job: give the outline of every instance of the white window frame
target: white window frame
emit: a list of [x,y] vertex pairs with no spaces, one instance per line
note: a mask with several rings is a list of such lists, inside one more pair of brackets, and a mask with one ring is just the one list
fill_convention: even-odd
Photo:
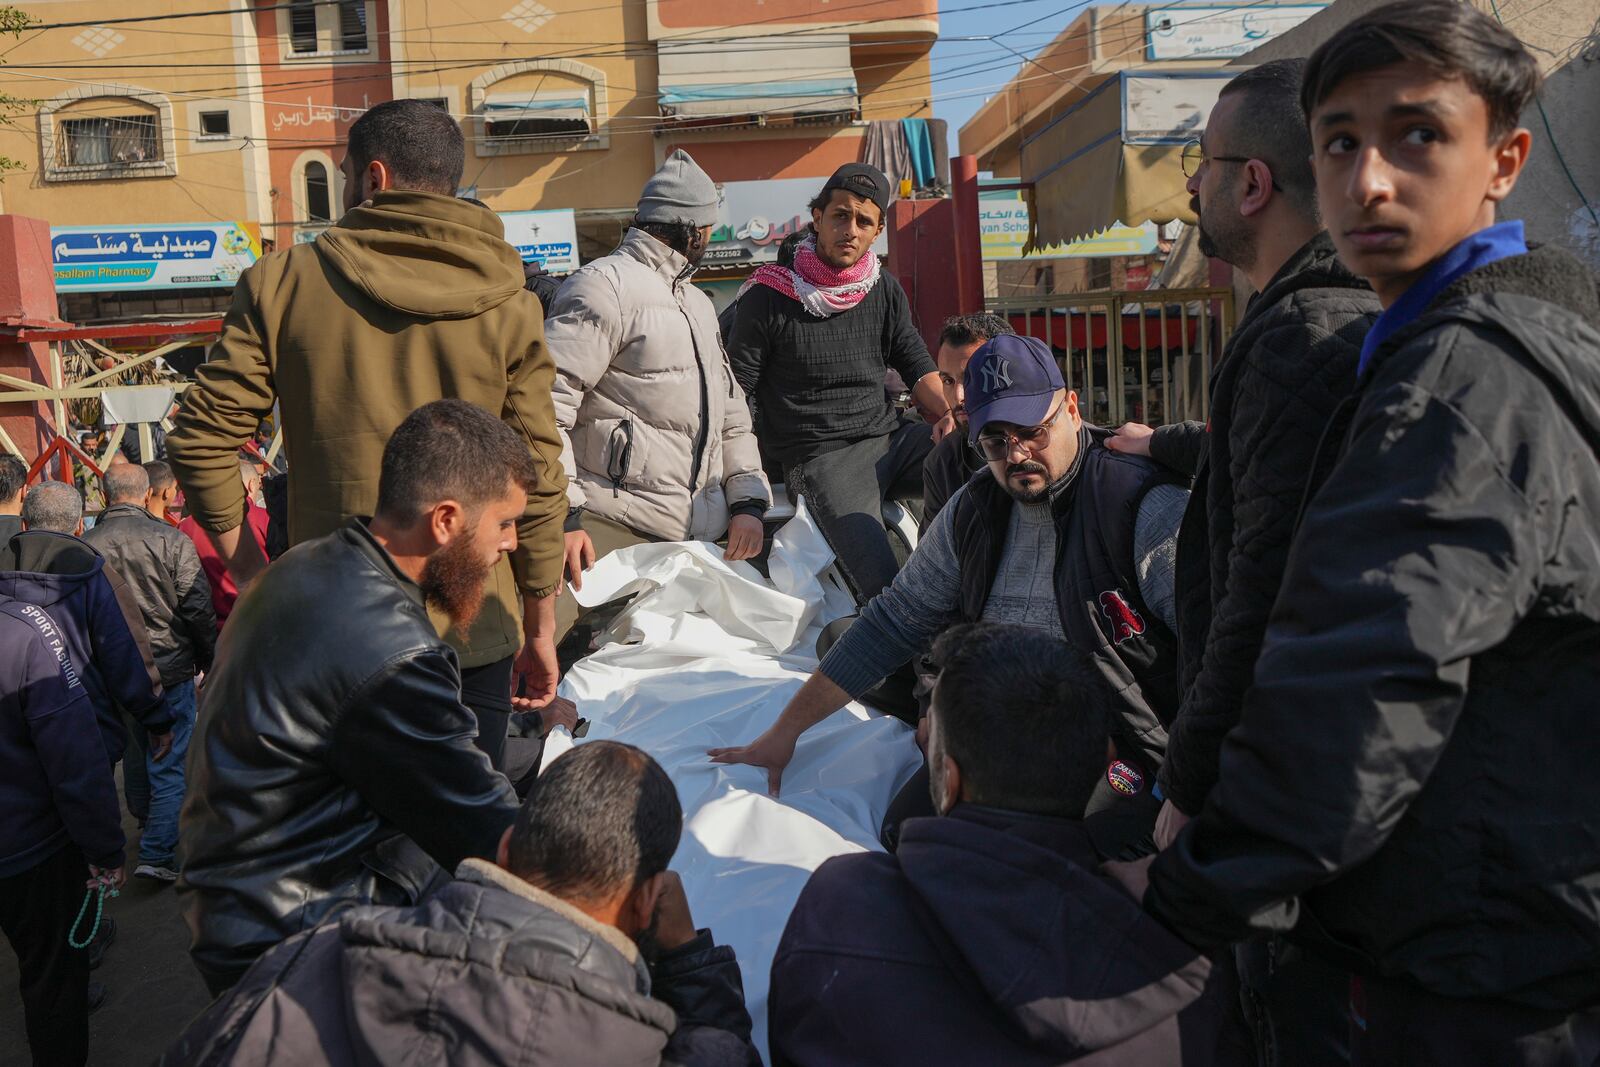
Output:
[[[573,60],[523,60],[499,65],[470,82],[469,95],[474,133],[474,154],[481,158],[509,155],[548,154],[607,149],[611,146],[607,127],[607,92],[606,75],[602,70]],[[488,97],[501,94],[493,91],[497,84],[517,75],[538,72],[560,73],[587,83],[590,129],[589,135],[557,136],[537,139],[498,139],[488,136],[484,106]],[[546,88],[533,95],[573,95],[570,89]]]
[[[234,137],[232,129],[232,112],[226,108],[208,109],[196,112],[196,124],[194,133],[197,140],[206,141],[231,141]],[[222,115],[227,121],[228,129],[221,133],[207,133],[204,128],[204,118],[208,115]]]
[[[329,152],[313,149],[301,153],[291,166],[290,185],[290,201],[295,234],[317,233],[338,222],[344,211],[343,205],[346,181],[343,171],[336,165]],[[329,181],[330,209],[331,219],[325,223],[310,221],[306,193],[306,168],[312,162],[320,163],[326,168]],[[297,235],[294,243],[300,243]],[[288,247],[280,242],[279,247]]]

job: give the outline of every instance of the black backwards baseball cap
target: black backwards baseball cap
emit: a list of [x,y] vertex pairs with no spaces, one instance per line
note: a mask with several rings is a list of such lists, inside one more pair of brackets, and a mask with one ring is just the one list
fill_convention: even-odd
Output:
[[880,214],[886,214],[890,198],[890,182],[883,172],[869,164],[861,163],[848,163],[837,169],[823,187],[822,195],[825,199],[835,190],[841,190],[872,201],[880,210]]
[[1004,422],[1020,426],[1038,425],[1048,416],[1056,392],[1066,387],[1053,353],[1042,341],[1027,335],[999,335],[987,341],[974,353],[964,373],[964,393],[969,422],[969,440],[974,443],[985,426],[993,422]]

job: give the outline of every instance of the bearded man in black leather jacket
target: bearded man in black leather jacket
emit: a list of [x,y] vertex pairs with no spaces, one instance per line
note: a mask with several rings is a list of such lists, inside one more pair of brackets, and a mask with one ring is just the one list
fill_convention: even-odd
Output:
[[516,545],[516,525],[537,477],[527,446],[496,417],[460,400],[441,400],[415,410],[393,434],[383,453],[377,514],[290,550],[241,596],[220,643],[203,695],[182,822],[180,899],[191,934],[191,956],[214,994],[232,986],[256,958],[280,941],[355,905],[415,903],[466,857],[491,858],[518,808],[511,786],[474,744],[476,719],[461,702],[458,660],[430,622],[426,605],[437,605],[466,633],[493,564]]

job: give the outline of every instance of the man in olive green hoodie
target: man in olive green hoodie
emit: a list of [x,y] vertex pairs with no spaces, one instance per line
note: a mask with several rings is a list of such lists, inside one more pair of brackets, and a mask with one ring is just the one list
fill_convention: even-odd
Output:
[[[373,514],[382,451],[391,432],[416,408],[440,398],[460,398],[497,414],[526,441],[540,475],[518,526],[520,549],[496,568],[479,617],[467,632],[444,632],[461,659],[463,701],[479,715],[480,744],[500,766],[509,711],[551,705],[558,674],[554,643],[554,597],[562,575],[566,485],[551,396],[555,367],[545,347],[540,304],[524,287],[521,262],[493,211],[454,197],[464,166],[464,142],[457,121],[426,101],[394,100],[370,109],[352,127],[343,165],[345,216],[311,243],[268,256],[241,276],[220,338],[183,401],[168,439],[169,456],[195,518],[209,533],[241,589],[267,565],[253,538],[240,538],[245,505],[236,453],[278,403],[289,462],[289,538],[292,545],[331,533],[352,516]],[[570,721],[571,711],[546,708],[544,719]]]

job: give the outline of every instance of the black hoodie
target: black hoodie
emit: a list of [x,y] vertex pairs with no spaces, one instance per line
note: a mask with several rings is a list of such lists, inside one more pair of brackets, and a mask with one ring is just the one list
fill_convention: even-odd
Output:
[[126,711],[151,734],[164,734],[174,725],[162,702],[163,691],[136,606],[130,592],[118,593],[119,579],[97,551],[73,535],[43,530],[30,530],[14,535],[0,550],[0,594],[44,608],[64,632],[68,651],[94,709],[110,762],[120,761],[127,742],[118,709]]
[[1304,511],[1240,722],[1222,745],[1220,778],[1202,812],[1153,864],[1146,906],[1199,946],[1238,940],[1254,929],[1289,929],[1350,970],[1404,980],[1434,995],[1495,1000],[1566,1013],[1600,1001],[1600,736],[1594,725],[1600,661],[1600,307],[1595,275],[1565,252],[1544,248],[1484,265],[1446,288],[1422,316],[1381,345],[1314,465],[1332,470]]
[[1235,1063],[1244,1051],[1225,1022],[1227,993],[1206,959],[1149,918],[1119,885],[1097,871],[1098,859],[1081,822],[961,804],[948,817],[907,820],[896,854],[858,853],[830,859],[815,872],[794,908],[774,959],[769,1000],[770,1044],[773,1064],[941,1065],[1086,1063],[1146,1067]]

